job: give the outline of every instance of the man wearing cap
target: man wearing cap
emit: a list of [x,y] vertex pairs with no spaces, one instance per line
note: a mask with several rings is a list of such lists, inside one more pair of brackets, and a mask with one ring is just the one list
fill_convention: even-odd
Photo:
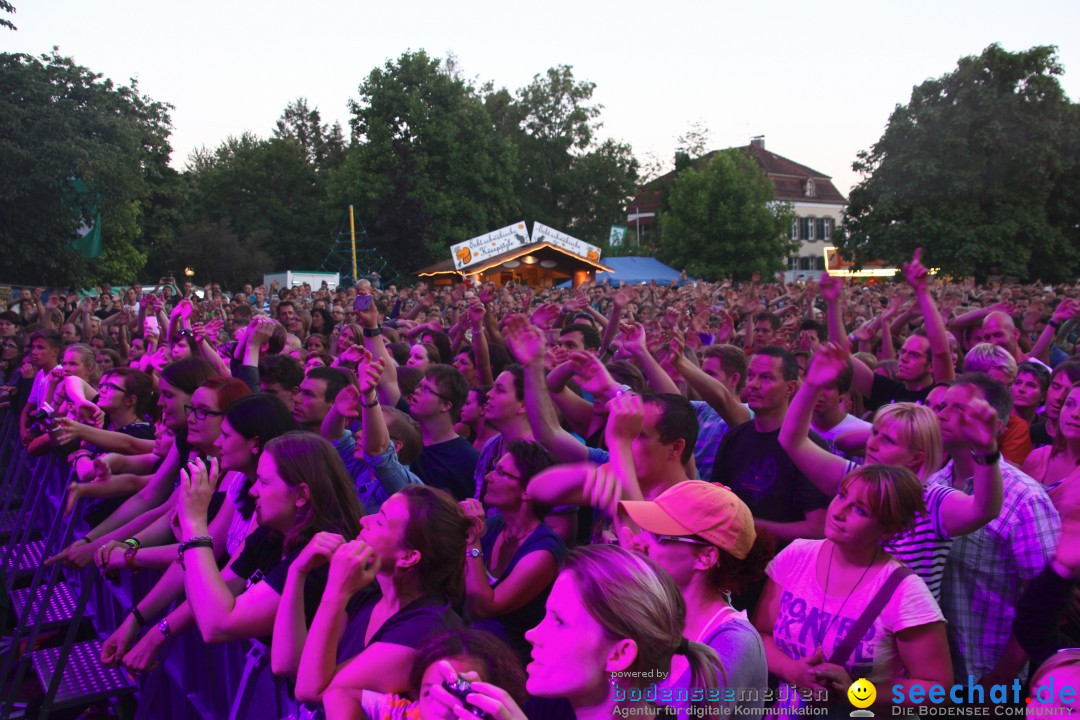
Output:
[[[721,485],[692,480],[675,485],[651,501],[621,501],[618,508],[643,530],[634,540],[634,549],[646,554],[673,577],[687,604],[685,638],[711,646],[720,658],[724,674],[718,678],[719,687],[730,689],[734,703],[726,703],[735,715],[760,713],[768,680],[767,662],[762,639],[744,612],[736,611],[725,597],[730,593],[740,594],[762,577],[771,552],[771,544],[756,534],[753,517],[748,507],[733,492]],[[690,689],[691,674],[684,658],[677,655],[663,688]]]

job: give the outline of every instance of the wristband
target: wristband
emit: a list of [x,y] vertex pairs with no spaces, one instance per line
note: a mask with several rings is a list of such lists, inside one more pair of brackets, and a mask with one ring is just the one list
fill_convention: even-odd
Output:
[[973,449],[971,454],[973,459],[976,464],[986,466],[992,465],[1000,461],[1001,457],[1000,449],[996,449],[994,452],[984,456],[977,454]]
[[181,542],[178,547],[178,557],[177,561],[183,570],[186,570],[184,559],[184,553],[189,549],[197,547],[213,548],[213,538],[210,536],[198,536]]
[[362,333],[364,337],[376,337],[382,335],[383,331],[381,327],[374,328],[363,328]]
[[141,549],[141,542],[136,538],[132,537],[127,539],[123,541],[123,543],[134,549]]
[[92,543],[92,539],[88,536],[83,536],[80,540],[86,544],[88,544]]
[[361,402],[362,407],[367,408],[373,408],[379,406],[380,402],[377,396],[371,403]]
[[1056,330],[1061,328],[1062,322],[1063,321],[1056,321],[1052,319],[1048,323],[1048,325]]
[[147,623],[145,618],[135,605],[131,608],[131,613],[139,627],[144,627]]

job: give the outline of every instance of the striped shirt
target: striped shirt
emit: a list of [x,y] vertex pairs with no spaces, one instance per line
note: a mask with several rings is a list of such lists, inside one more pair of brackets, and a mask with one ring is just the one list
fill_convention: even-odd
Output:
[[[1043,570],[1053,555],[1060,533],[1059,516],[1044,489],[1034,480],[1007,462],[1001,461],[1004,500],[1001,515],[982,528],[954,541],[942,584],[941,605],[947,621],[955,675],[961,678],[970,675],[980,678],[993,668],[1002,656],[1011,635],[1016,605],[1026,583]],[[954,464],[950,464],[930,478],[929,484],[955,487]],[[963,483],[965,492],[971,494],[974,480],[968,477]]]
[[[924,488],[924,501],[928,513],[918,513],[911,529],[895,537],[885,545],[885,550],[923,579],[936,601],[940,603],[941,585],[952,542],[944,527],[941,508],[949,495],[960,491],[941,485],[927,484]],[[859,467],[861,457],[849,462],[846,475]]]

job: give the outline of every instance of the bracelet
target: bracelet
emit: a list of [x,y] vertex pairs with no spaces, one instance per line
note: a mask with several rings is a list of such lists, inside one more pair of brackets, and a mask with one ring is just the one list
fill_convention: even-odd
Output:
[[1049,320],[1048,325],[1056,330],[1060,328],[1063,323],[1061,321]]
[[141,542],[137,538],[133,537],[127,539],[123,541],[123,543],[134,549],[141,549]]
[[178,556],[177,563],[181,566],[182,570],[186,570],[184,559],[184,553],[189,549],[197,547],[213,548],[213,538],[210,536],[199,536],[186,540],[180,543],[178,547]]
[[82,536],[81,541],[87,544],[89,544],[93,542],[91,538],[88,536]]
[[976,464],[986,466],[992,465],[998,462],[1001,458],[1001,454],[1000,449],[996,449],[994,452],[984,456],[977,454],[973,449],[971,452],[973,460]]
[[379,336],[383,334],[383,330],[380,326],[375,328],[363,328],[362,333],[364,337],[375,337]]
[[132,605],[131,613],[139,627],[144,627],[147,623],[145,618],[139,610],[138,611],[137,605]]
[[374,408],[381,405],[377,396],[371,403],[361,402],[362,407],[367,408]]

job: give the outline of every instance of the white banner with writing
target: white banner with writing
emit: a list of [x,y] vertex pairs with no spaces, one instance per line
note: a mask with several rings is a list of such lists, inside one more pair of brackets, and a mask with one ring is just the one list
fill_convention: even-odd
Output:
[[460,270],[499,254],[530,244],[525,221],[464,241],[452,246],[451,251],[455,269]]
[[535,221],[532,232],[532,239],[534,243],[546,242],[561,248],[573,254],[594,262],[599,261],[601,251],[599,247],[590,244]]

